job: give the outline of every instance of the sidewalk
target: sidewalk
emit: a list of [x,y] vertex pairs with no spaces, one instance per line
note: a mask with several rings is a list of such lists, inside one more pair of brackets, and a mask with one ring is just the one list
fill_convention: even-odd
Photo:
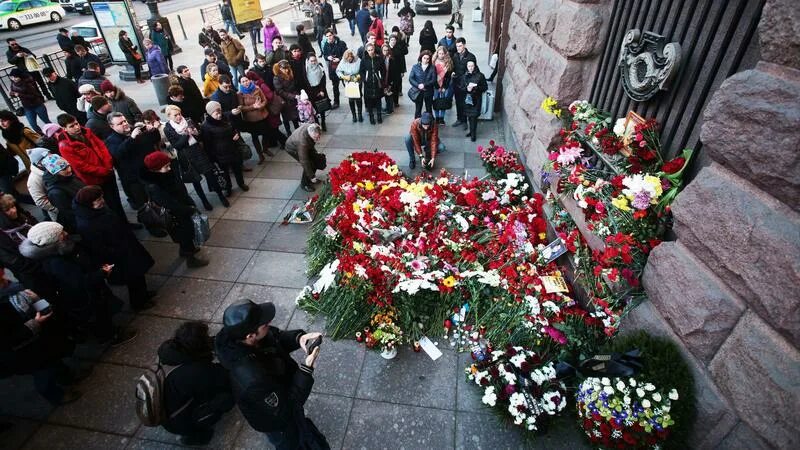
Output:
[[[154,362],[156,348],[184,320],[208,321],[214,333],[221,327],[222,314],[227,305],[246,297],[259,302],[272,301],[277,305],[276,326],[322,332],[324,321],[311,322],[306,313],[295,308],[294,299],[306,282],[304,257],[307,225],[280,225],[281,218],[309,195],[298,188],[302,168],[283,151],[260,167],[250,161],[253,171],[246,174],[250,192],[234,191],[230,208],[223,208],[215,196],[208,196],[215,208],[211,213],[212,237],[202,252],[212,260],[210,266],[189,270],[178,257],[176,243],[139,234],[157,262],[148,277],[151,288],[158,288],[157,307],[137,315],[126,311],[119,319],[131,322],[140,332],[138,338],[125,346],[102,354],[92,346],[80,346],[79,357],[96,362],[93,374],[79,386],[85,396],[71,405],[53,409],[34,392],[31,376],[0,380],[0,421],[12,421],[16,427],[0,436],[0,449],[178,449],[177,438],[161,429],[141,426],[134,412],[134,383],[142,368]],[[306,405],[307,413],[327,436],[332,448],[395,449],[522,449],[586,448],[569,411],[546,435],[527,442],[518,428],[507,428],[480,400],[480,389],[465,382],[464,370],[471,357],[443,347],[444,356],[437,361],[403,348],[396,359],[388,361],[353,340],[327,341],[323,344],[312,395]],[[378,148],[396,159],[405,173],[415,175],[420,170],[410,171],[402,139],[414,114],[411,102],[404,96],[399,109],[374,128],[367,123],[352,124],[346,103],[330,114],[320,147],[327,154],[329,167],[334,167],[353,151]],[[456,174],[484,175],[474,144],[464,137],[464,131],[447,126],[439,132],[448,149],[436,163]],[[271,448],[262,435],[252,430],[235,407],[219,424],[210,448]],[[476,53],[481,69],[486,67],[487,56],[483,24],[468,22],[457,35],[467,36],[469,49]],[[144,109],[158,107],[151,86],[132,83],[119,84]],[[175,64],[188,64],[196,75],[202,55],[195,41],[178,41],[185,51],[176,57]],[[503,144],[502,125],[498,119],[478,124],[479,143],[485,143],[491,138]],[[429,19],[434,21],[437,32],[443,32],[446,16],[417,16],[417,30]],[[358,47],[345,22],[337,24],[349,47]],[[387,29],[399,22],[391,6]],[[275,17],[278,22],[289,20],[291,12]],[[474,7],[473,0],[465,1],[465,11]],[[115,289],[116,295],[126,298],[125,289]],[[408,64],[416,63],[416,55],[409,55]],[[447,123],[454,122],[454,113],[448,114]],[[412,49],[418,49],[416,38],[412,38]]]

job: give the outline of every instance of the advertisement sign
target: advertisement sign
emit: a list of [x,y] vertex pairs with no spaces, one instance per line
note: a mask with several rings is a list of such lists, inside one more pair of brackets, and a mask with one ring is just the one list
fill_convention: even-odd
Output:
[[259,0],[231,0],[231,7],[232,7],[236,23],[240,24],[263,19],[263,13]]
[[91,1],[90,5],[98,27],[105,42],[113,63],[123,63],[127,62],[126,58],[119,45],[119,33],[122,29],[127,32],[128,36],[139,49],[141,53],[140,31],[131,7],[127,0],[108,0],[104,1]]

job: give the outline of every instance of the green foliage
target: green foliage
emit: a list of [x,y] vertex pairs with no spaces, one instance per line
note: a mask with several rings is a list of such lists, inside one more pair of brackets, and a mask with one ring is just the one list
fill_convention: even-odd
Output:
[[688,367],[676,345],[668,339],[651,336],[644,332],[640,332],[628,335],[619,336],[611,341],[605,348],[605,352],[625,352],[638,348],[643,354],[644,368],[640,375],[642,379],[650,382],[666,392],[673,387],[678,391],[679,400],[672,402],[671,414],[676,424],[671,428],[670,436],[665,445],[665,449],[683,449],[690,448],[687,443],[688,438],[694,424],[696,415],[694,385],[693,377]]

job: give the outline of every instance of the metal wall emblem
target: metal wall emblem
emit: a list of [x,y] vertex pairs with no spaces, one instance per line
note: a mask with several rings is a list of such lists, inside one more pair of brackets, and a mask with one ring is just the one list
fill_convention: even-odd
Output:
[[623,40],[618,65],[624,89],[627,95],[635,101],[640,102],[647,101],[653,97],[661,90],[667,90],[679,67],[681,58],[681,46],[677,43],[665,43],[665,37],[649,32],[642,33],[639,29],[633,29],[627,32]]

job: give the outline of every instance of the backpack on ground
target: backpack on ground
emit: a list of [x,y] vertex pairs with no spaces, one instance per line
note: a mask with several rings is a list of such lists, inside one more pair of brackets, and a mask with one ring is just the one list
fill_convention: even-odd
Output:
[[136,385],[136,411],[139,418],[143,425],[150,427],[155,427],[160,425],[166,420],[166,412],[164,398],[164,386],[166,378],[169,374],[180,366],[171,366],[163,365],[158,362],[156,364],[147,369],[138,379]]

